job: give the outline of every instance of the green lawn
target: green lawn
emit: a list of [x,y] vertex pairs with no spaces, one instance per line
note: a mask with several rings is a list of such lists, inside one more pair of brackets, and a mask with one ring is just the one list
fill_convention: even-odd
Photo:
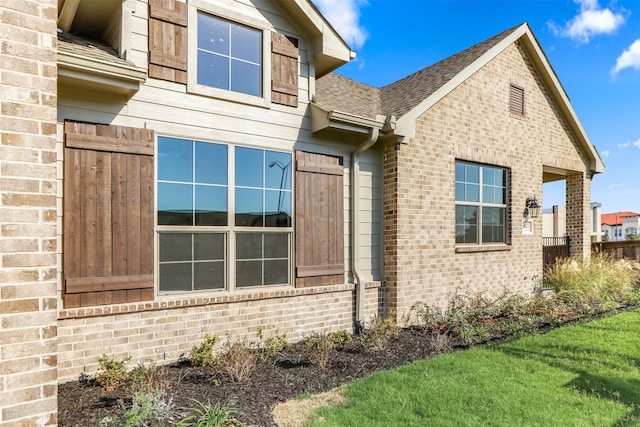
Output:
[[412,364],[390,372],[380,373],[352,383],[342,389],[347,401],[341,406],[316,410],[313,426],[586,426],[640,426],[640,309],[593,322],[556,329],[545,335],[527,337],[494,346],[482,347],[444,355]]

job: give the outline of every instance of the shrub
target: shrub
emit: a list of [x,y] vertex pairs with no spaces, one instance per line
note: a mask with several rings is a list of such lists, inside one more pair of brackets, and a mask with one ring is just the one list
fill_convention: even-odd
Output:
[[125,408],[122,399],[119,403],[124,411],[121,417],[106,417],[100,421],[100,427],[136,427],[153,425],[158,426],[162,426],[166,425],[168,418],[173,407],[172,398],[168,397],[164,391],[160,389],[147,392],[141,391],[134,394],[131,408]]
[[287,339],[286,333],[280,334],[277,328],[273,333],[265,337],[263,327],[258,327],[258,337],[262,342],[259,354],[262,360],[266,359],[280,353],[290,347],[290,343]]
[[114,390],[127,384],[129,380],[129,376],[127,372],[127,365],[131,358],[132,357],[126,357],[122,359],[118,360],[114,357],[110,358],[104,352],[98,360],[99,366],[99,371],[94,378],[96,382],[107,391]]
[[218,358],[214,353],[213,349],[218,340],[218,336],[205,333],[203,341],[200,345],[192,347],[189,360],[192,365],[197,366],[209,366],[214,365],[218,362]]
[[182,408],[183,410],[192,412],[192,414],[182,419],[176,423],[176,427],[215,427],[242,426],[241,422],[236,419],[239,413],[236,408],[228,404],[222,404],[218,403],[212,404],[208,399],[206,404],[192,398],[192,400],[195,406]]
[[163,382],[162,378],[166,369],[163,367],[159,367],[154,363],[145,364],[139,363],[130,373],[129,371],[128,378],[132,392],[145,391],[150,392],[161,387]]
[[390,337],[396,335],[398,332],[398,326],[396,322],[394,313],[390,313],[390,315],[384,318],[378,315],[373,316],[368,328],[363,331],[360,339],[367,349],[374,351],[378,351],[385,348]]
[[232,382],[241,382],[249,378],[255,368],[257,360],[256,352],[251,344],[244,338],[240,339],[226,341],[223,347],[222,353],[219,357],[219,364],[222,370],[228,375]]
[[335,345],[330,335],[324,332],[318,332],[320,333],[315,333],[307,338],[305,342],[306,348],[307,349],[309,362],[314,365],[324,369],[328,364]]
[[346,329],[340,329],[342,330],[335,331],[329,334],[329,337],[335,347],[341,347],[351,342],[352,342],[352,335]]

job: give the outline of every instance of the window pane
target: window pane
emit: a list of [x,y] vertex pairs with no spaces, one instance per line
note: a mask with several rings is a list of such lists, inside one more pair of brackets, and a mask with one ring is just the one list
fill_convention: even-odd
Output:
[[495,185],[494,176],[494,169],[488,167],[484,167],[483,170],[483,184],[492,186]]
[[478,209],[476,206],[456,206],[456,224],[455,228],[456,232],[456,243],[478,243],[477,233]]
[[200,84],[222,89],[229,90],[229,58],[201,51],[199,51],[197,61],[197,78],[198,84]]
[[193,212],[192,185],[162,183],[158,183],[158,225],[193,225]]
[[218,187],[195,185],[195,224],[201,226],[222,226],[227,225],[227,214],[228,210],[227,205],[227,187]]
[[463,183],[456,183],[455,186],[455,200],[458,201],[465,201],[465,184]]
[[229,44],[230,24],[227,22],[205,14],[198,14],[198,48],[207,50],[225,55],[229,55]]
[[239,260],[236,264],[236,286],[239,287],[262,285],[262,261],[245,261]]
[[194,264],[194,290],[215,289],[224,289],[225,285],[225,281],[224,262],[220,261],[214,262],[199,262]]
[[235,193],[236,209],[235,221],[237,226],[252,226],[263,227],[263,191],[260,190],[237,188]]
[[232,39],[231,44],[231,56],[240,59],[258,64],[261,62],[261,32],[257,30],[234,24],[231,28],[232,33],[231,34]]
[[236,92],[243,93],[254,96],[261,96],[261,85],[260,66],[232,59],[231,62],[231,90]]
[[263,157],[264,151],[260,150],[240,147],[236,147],[235,152],[235,160],[236,166],[235,178],[237,186],[244,186],[262,188],[263,186],[263,176],[264,172],[263,165]]
[[289,284],[289,265],[288,260],[265,260],[264,265],[264,285],[285,284]]
[[194,260],[224,260],[225,256],[225,235],[222,233],[198,233],[194,235]]
[[264,258],[288,258],[289,252],[289,233],[264,233]]
[[491,186],[483,185],[483,202],[486,203],[496,203],[495,200],[495,194],[494,196],[495,191],[495,187]]
[[227,161],[227,146],[219,144],[199,142],[195,142],[195,182],[203,184],[215,184],[226,185],[228,176]]
[[158,180],[188,182],[192,182],[193,178],[192,162],[193,162],[193,141],[161,137],[158,140]]
[[191,261],[192,257],[192,234],[174,233],[163,233],[159,235],[159,262],[174,261]]
[[281,191],[265,190],[265,227],[291,227],[291,192],[287,191]]
[[159,269],[159,287],[160,291],[192,291],[192,263],[173,263],[171,264],[160,264]]
[[272,189],[284,189],[291,190],[291,173],[291,154],[271,151],[265,151],[265,163],[267,167],[265,169],[265,187]]
[[480,199],[479,194],[479,185],[475,184],[466,184],[465,187],[465,201],[474,202],[479,202]]
[[465,181],[467,182],[476,183],[480,183],[479,179],[480,167],[475,165],[471,165],[467,164],[466,166],[465,164]]
[[262,237],[262,233],[236,233],[236,255],[237,259],[245,260],[250,259],[261,259],[263,246]]
[[464,182],[465,180],[465,164],[458,162],[456,162],[455,167],[455,181],[460,182]]
[[496,243],[505,241],[505,208],[484,207],[482,215],[482,239],[483,243]]

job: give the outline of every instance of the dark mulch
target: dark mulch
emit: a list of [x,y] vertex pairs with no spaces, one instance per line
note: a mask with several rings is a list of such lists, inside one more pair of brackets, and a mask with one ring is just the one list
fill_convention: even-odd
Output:
[[[240,421],[249,426],[273,426],[272,410],[276,404],[307,393],[317,393],[330,390],[342,384],[378,371],[388,370],[421,359],[429,358],[442,351],[442,345],[436,341],[434,333],[418,328],[407,328],[390,338],[386,349],[378,351],[367,350],[357,339],[334,352],[328,366],[323,369],[309,363],[304,343],[296,343],[283,352],[264,361],[259,361],[249,380],[239,383],[233,383],[219,371],[210,367],[193,367],[186,363],[177,363],[164,367],[161,380],[162,386],[171,397],[176,408],[193,405],[192,398],[204,402],[228,402],[240,408]],[[59,415],[59,426],[97,426],[104,417],[122,414],[120,399],[126,404],[131,404],[131,392],[126,390],[105,391],[91,381],[60,384],[58,393]],[[451,340],[447,350],[458,350],[466,348],[461,342]],[[559,323],[566,324],[590,319],[569,316]],[[539,333],[553,328],[548,325],[539,325]],[[492,337],[491,343],[503,341],[506,337]]]
[[[179,363],[166,366],[162,378],[163,386],[176,407],[193,406],[191,399],[215,402],[231,402],[241,409],[240,420],[247,425],[264,426],[274,426],[271,411],[276,404],[306,393],[315,393],[327,391],[346,382],[383,370],[388,370],[413,361],[430,357],[435,353],[432,333],[419,329],[404,329],[390,339],[386,349],[378,351],[366,350],[357,339],[334,352],[328,366],[323,369],[309,363],[306,349],[303,343],[294,344],[283,352],[264,361],[259,361],[249,380],[241,383],[234,383],[214,368],[206,367],[192,367],[187,363]],[[97,426],[102,418],[123,413],[118,400],[123,398],[125,404],[130,402],[130,393],[125,390],[105,391],[91,381],[62,383],[58,392],[60,426]]]

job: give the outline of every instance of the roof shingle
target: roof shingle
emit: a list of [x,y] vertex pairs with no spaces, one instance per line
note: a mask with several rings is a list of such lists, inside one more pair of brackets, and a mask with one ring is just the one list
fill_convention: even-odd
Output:
[[518,25],[471,47],[393,83],[381,88],[371,86],[356,82],[348,78],[332,73],[317,80],[316,85],[316,104],[328,110],[336,110],[364,117],[375,118],[376,114],[393,115],[398,119],[430,96],[497,44],[522,25]]

